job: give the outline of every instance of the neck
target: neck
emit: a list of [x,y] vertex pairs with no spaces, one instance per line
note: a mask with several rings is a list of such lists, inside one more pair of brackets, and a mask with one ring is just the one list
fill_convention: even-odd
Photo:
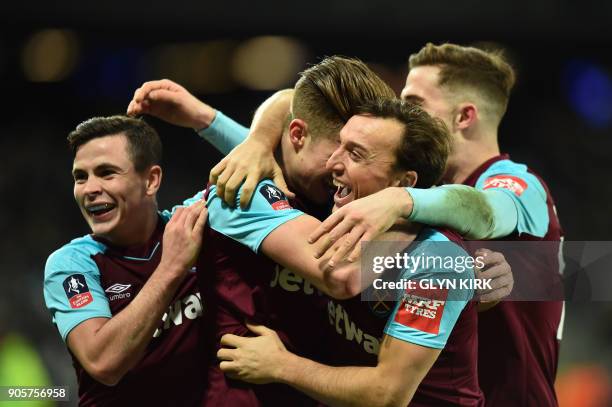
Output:
[[489,134],[483,134],[468,138],[462,137],[454,142],[451,155],[448,161],[447,168],[442,180],[443,184],[461,184],[481,165],[488,160],[500,154],[499,146],[497,142],[497,132]]
[[136,217],[134,224],[135,226],[131,227],[124,235],[114,237],[113,239],[108,239],[114,246],[124,247],[135,246],[145,244],[152,236],[156,228],[158,220],[157,205],[154,204],[143,210],[141,215]]
[[293,172],[289,170],[289,166],[293,165],[292,161],[292,157],[296,156],[290,151],[293,147],[288,138],[288,134],[283,133],[281,140],[274,153],[275,158],[278,164],[281,169],[286,183],[288,187],[292,192],[296,192],[296,181],[290,176]]

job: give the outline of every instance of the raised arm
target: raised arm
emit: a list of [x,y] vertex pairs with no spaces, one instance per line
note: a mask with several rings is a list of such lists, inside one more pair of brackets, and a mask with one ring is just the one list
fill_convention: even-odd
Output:
[[293,93],[293,89],[286,89],[275,93],[264,102],[255,113],[249,134],[245,141],[234,149],[210,171],[210,182],[217,185],[217,194],[230,205],[234,205],[234,199],[239,188],[244,181],[240,203],[241,208],[245,208],[251,200],[254,189],[258,182],[265,178],[270,178],[288,197],[293,197],[293,193],[288,189],[281,170],[274,157],[274,151],[279,143],[283,132],[283,126],[290,111],[290,106]]
[[243,141],[248,133],[248,129],[198,99],[180,85],[167,79],[146,82],[136,90],[127,110],[127,114],[133,116],[148,114],[175,125],[194,129],[204,139],[226,156],[234,147]]
[[[101,287],[95,293],[92,302],[76,309],[60,303],[66,300],[66,296],[54,295],[60,291],[53,288],[56,283],[61,286],[63,277],[61,269],[51,271],[45,281],[45,296],[49,307],[62,334],[67,330],[67,345],[85,370],[96,380],[106,385],[114,385],[141,359],[174,295],[195,260],[200,248],[202,232],[206,222],[207,212],[203,202],[178,211],[167,225],[164,233],[162,258],[157,268],[132,302],[118,314],[111,316],[108,309],[87,315],[87,308],[92,306],[97,307],[106,299]],[[70,313],[79,315],[74,317]]]

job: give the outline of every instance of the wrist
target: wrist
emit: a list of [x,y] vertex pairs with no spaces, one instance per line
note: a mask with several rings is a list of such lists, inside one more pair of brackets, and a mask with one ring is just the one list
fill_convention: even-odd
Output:
[[270,136],[270,132],[273,130],[269,130],[257,128],[253,128],[247,137],[247,141],[254,143],[262,149],[262,150],[271,152],[275,149],[276,145],[274,138]]
[[273,372],[272,377],[273,382],[281,383],[285,384],[290,385],[295,382],[295,377],[296,373],[300,370],[300,366],[302,358],[288,351],[284,351],[283,356],[280,361],[278,368]]
[[202,102],[197,110],[192,126],[196,132],[206,129],[210,126],[216,117],[217,112],[214,108]]
[[175,261],[166,261],[162,259],[157,267],[156,271],[159,271],[158,275],[163,278],[169,283],[173,283],[176,282],[180,283],[186,275],[187,266],[182,266],[181,262]]
[[392,202],[394,202],[396,206],[396,210],[400,218],[408,219],[412,213],[414,205],[413,204],[413,199],[408,189],[403,187],[394,188],[394,194]]

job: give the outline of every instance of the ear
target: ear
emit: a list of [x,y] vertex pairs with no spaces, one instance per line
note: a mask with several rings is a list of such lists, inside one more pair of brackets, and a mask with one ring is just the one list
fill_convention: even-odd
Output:
[[405,171],[400,173],[394,181],[393,181],[391,186],[398,187],[412,187],[416,184],[418,179],[418,175],[416,171]]
[[478,109],[476,105],[472,103],[467,102],[459,105],[455,116],[454,123],[455,128],[459,130],[464,130],[475,124],[478,119]]
[[146,188],[145,193],[149,196],[154,196],[160,188],[162,177],[162,168],[158,165],[153,165],[147,170],[146,179]]
[[289,124],[289,138],[296,151],[300,150],[305,146],[306,139],[308,132],[308,127],[306,122],[301,119],[293,119]]

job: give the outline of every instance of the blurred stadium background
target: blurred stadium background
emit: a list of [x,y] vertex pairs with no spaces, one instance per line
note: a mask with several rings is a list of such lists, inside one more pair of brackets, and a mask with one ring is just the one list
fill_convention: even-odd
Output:
[[[69,240],[89,232],[72,199],[71,160],[64,138],[78,123],[90,117],[124,112],[134,90],[144,81],[166,77],[179,82],[202,99],[247,125],[255,108],[275,89],[291,86],[300,70],[328,55],[340,54],[362,58],[399,92],[405,78],[408,55],[428,42],[454,42],[504,48],[518,72],[518,82],[500,133],[501,147],[517,161],[527,163],[547,180],[554,195],[567,240],[610,240],[612,225],[609,203],[612,199],[612,42],[612,2],[599,1],[488,2],[475,0],[426,2],[347,0],[295,2],[269,1],[262,5],[246,1],[193,3],[182,1],[152,3],[140,0],[128,2],[16,2],[3,5],[0,32],[0,95],[3,100],[0,127],[0,189],[1,202],[0,289],[0,385],[17,384],[18,374],[31,378],[39,357],[41,381],[74,387],[74,376],[68,355],[43,305],[42,278],[46,256]],[[612,362],[612,306],[610,302],[568,304],[558,381],[561,406],[612,406],[610,378]],[[151,120],[165,142],[164,181],[160,195],[161,207],[168,207],[205,185],[209,168],[221,157],[191,132]]]

